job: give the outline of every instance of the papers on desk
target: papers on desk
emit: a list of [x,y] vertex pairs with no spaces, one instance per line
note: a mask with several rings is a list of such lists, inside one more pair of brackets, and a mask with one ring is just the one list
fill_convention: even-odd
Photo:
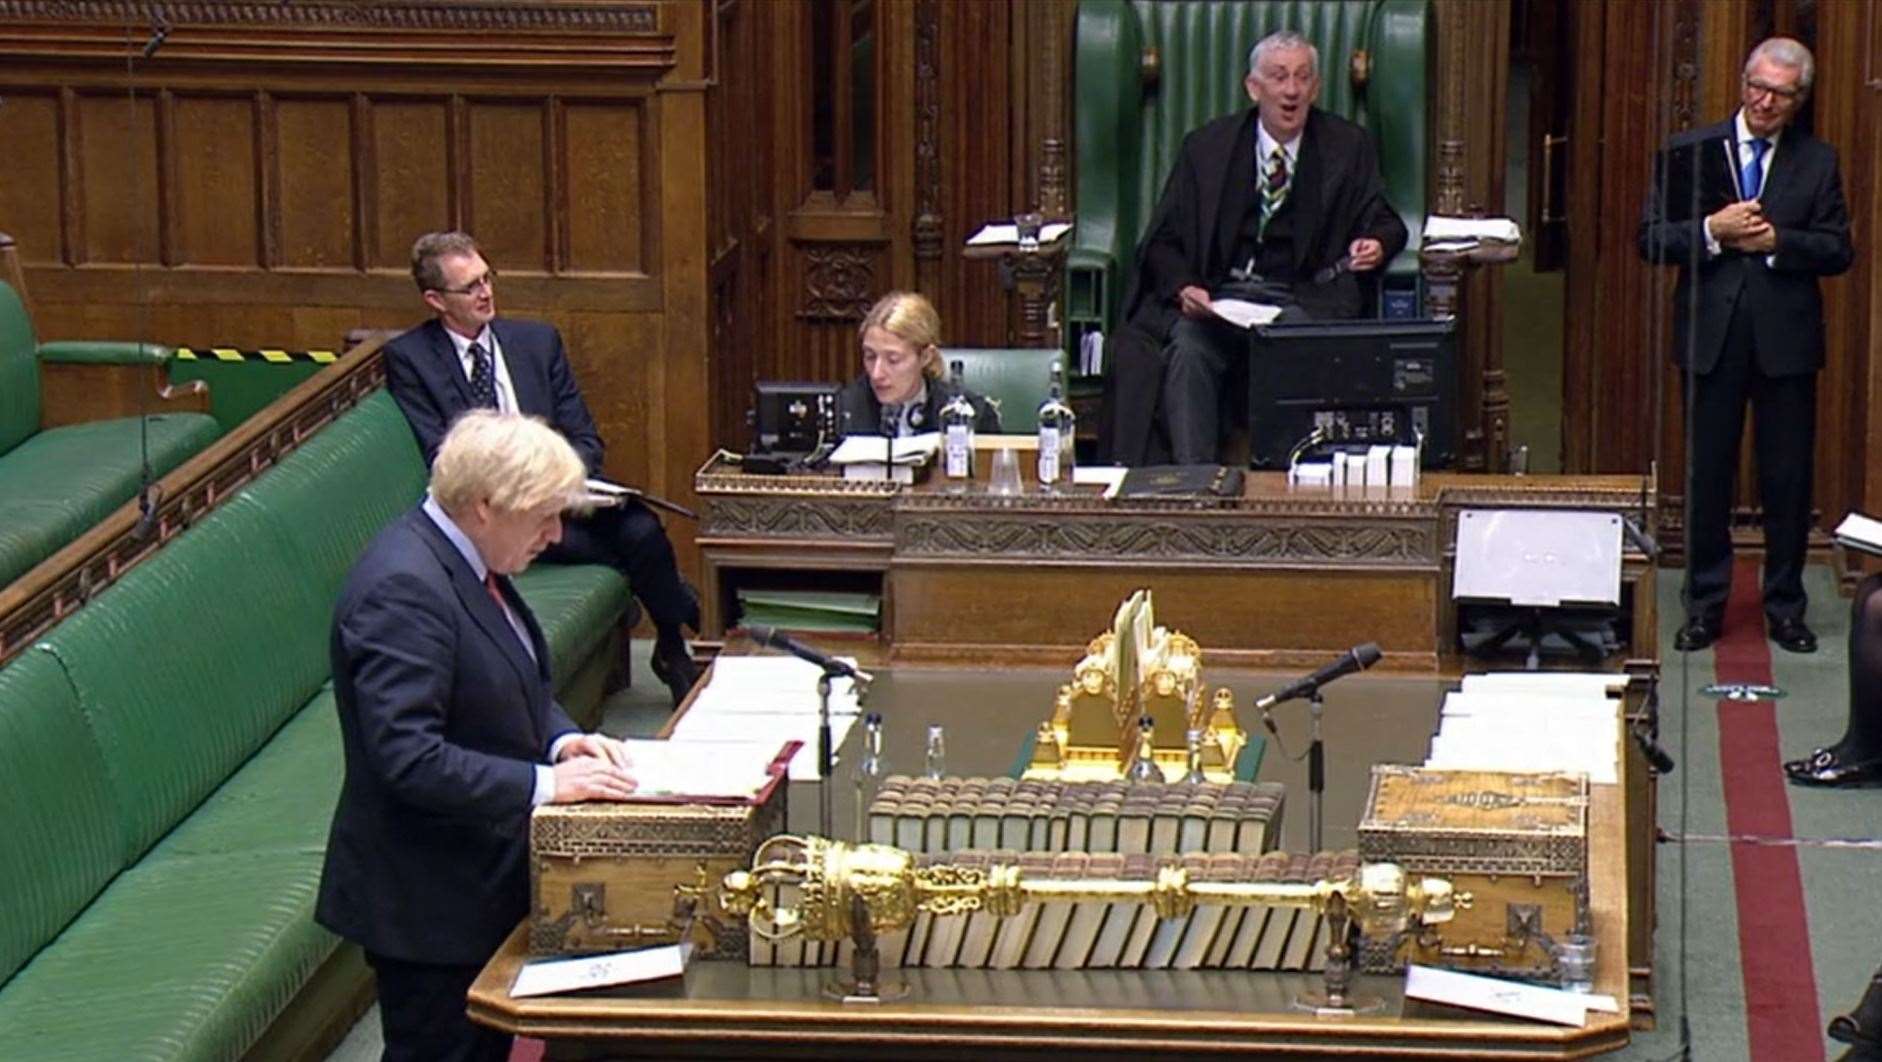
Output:
[[[966,246],[994,246],[1010,244],[1017,245],[1018,239],[1017,225],[1013,223],[988,223],[967,239]],[[1057,240],[1071,230],[1072,224],[1065,222],[1052,222],[1041,225],[1039,238],[1041,245],[1049,244]]]
[[[720,656],[714,662],[709,679],[675,726],[671,738],[701,744],[768,746],[773,754],[784,741],[802,741],[803,747],[790,763],[788,779],[796,782],[818,779],[817,742],[819,703],[816,689],[821,670],[814,665],[790,656]],[[832,679],[831,708],[832,748],[840,747],[861,710],[852,679]]]
[[1218,318],[1245,329],[1274,322],[1282,311],[1281,307],[1234,298],[1213,298],[1211,302],[1211,310]]
[[704,741],[676,737],[670,740],[624,739],[631,762],[630,772],[637,782],[636,797],[646,799],[691,798],[697,800],[744,801],[753,799],[772,779],[770,768],[780,754],[781,744],[754,740]]
[[1614,784],[1618,781],[1619,702],[1610,695],[1618,684],[1624,686],[1627,677],[1576,673],[1524,673],[1466,676],[1463,688],[1446,696],[1424,766],[1435,769],[1583,773],[1594,784]]
[[635,983],[681,976],[690,958],[693,946],[689,941],[673,945],[566,959],[543,960],[525,963],[512,986],[510,993],[512,998],[558,994],[606,986]]
[[1618,1014],[1618,1002],[1611,996],[1581,993],[1413,964],[1408,966],[1404,992],[1406,997],[1576,1027],[1585,1026],[1589,1010]]
[[828,459],[831,463],[839,465],[866,463],[882,464],[892,452],[894,464],[917,466],[932,460],[940,449],[940,432],[928,432],[914,435],[898,437],[891,441],[880,435],[852,434],[842,441]]
[[1090,485],[1104,487],[1101,496],[1106,499],[1115,499],[1129,468],[1116,466],[1078,466],[1073,469],[1073,485]]
[[1521,229],[1514,220],[1506,217],[1476,219],[1435,215],[1426,217],[1422,240],[1425,248],[1458,251],[1469,250],[1487,241],[1507,243],[1521,243]]

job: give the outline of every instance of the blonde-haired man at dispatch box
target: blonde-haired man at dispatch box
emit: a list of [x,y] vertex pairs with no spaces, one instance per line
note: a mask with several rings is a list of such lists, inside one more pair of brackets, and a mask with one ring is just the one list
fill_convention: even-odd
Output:
[[585,480],[584,465],[564,437],[535,418],[479,410],[464,415],[444,436],[432,465],[429,495],[420,506],[394,521],[370,543],[347,577],[336,607],[329,649],[345,759],[344,780],[329,837],[316,911],[318,923],[363,947],[377,977],[386,1060],[507,1059],[510,1038],[471,1023],[464,1012],[467,989],[479,970],[528,910],[527,833],[530,809],[541,803],[625,798],[636,788],[623,744],[579,730],[553,698],[548,648],[534,617],[509,581],[561,536],[563,515]]

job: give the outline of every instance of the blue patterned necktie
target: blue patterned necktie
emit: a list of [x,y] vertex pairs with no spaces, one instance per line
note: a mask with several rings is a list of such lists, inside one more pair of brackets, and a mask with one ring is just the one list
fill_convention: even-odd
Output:
[[1740,173],[1741,197],[1746,200],[1756,199],[1760,195],[1763,177],[1762,159],[1769,144],[1764,138],[1754,138],[1749,141],[1752,156],[1743,166]]
[[1272,151],[1262,190],[1260,232],[1265,234],[1265,228],[1284,201],[1288,191],[1290,178],[1285,150],[1278,145]]
[[473,341],[468,348],[472,361],[470,384],[474,406],[481,408],[498,409],[496,393],[493,358],[490,352],[479,343]]

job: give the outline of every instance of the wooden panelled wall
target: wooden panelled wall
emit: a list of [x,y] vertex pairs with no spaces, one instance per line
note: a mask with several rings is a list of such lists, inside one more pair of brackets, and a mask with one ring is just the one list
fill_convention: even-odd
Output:
[[[411,3],[169,4],[24,0],[6,5],[0,32],[1,229],[18,237],[42,338],[148,338],[175,344],[331,348],[353,327],[403,328],[426,315],[409,277],[409,246],[420,232],[457,226],[475,233],[499,272],[500,311],[557,323],[609,448],[611,474],[683,497],[710,441],[706,424],[705,139],[708,43],[705,9],[699,2]],[[161,10],[165,35],[146,58],[153,12]],[[690,555],[690,528],[675,522],[677,544]]]
[[[1882,361],[1874,352],[1882,301],[1875,289],[1875,239],[1882,213],[1876,175],[1882,158],[1882,10],[1876,0],[1658,0],[1584,0],[1570,6],[1574,44],[1575,107],[1570,141],[1568,294],[1565,319],[1564,450],[1569,471],[1611,472],[1644,470],[1657,461],[1670,543],[1677,547],[1684,461],[1678,373],[1668,364],[1674,271],[1645,265],[1634,250],[1635,230],[1656,147],[1675,131],[1728,117],[1738,105],[1740,70],[1750,47],[1771,34],[1795,35],[1813,47],[1818,62],[1815,90],[1804,119],[1839,152],[1858,253],[1848,274],[1824,282],[1828,358],[1819,382],[1814,494],[1821,525],[1833,525],[1847,510],[1882,507],[1882,464],[1866,456],[1882,451]],[[1754,469],[1747,444],[1740,480],[1741,519],[1755,525]]]

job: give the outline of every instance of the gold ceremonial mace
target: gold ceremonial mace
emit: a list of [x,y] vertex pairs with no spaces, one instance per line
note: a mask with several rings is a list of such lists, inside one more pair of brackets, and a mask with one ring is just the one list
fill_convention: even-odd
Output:
[[[764,842],[754,855],[752,870],[727,873],[720,887],[720,902],[728,912],[749,917],[753,933],[772,943],[798,936],[819,940],[854,939],[854,977],[825,988],[840,999],[864,1001],[901,995],[905,984],[881,985],[875,935],[910,925],[919,910],[942,916],[981,911],[1000,917],[1016,914],[1025,904],[1055,901],[1140,901],[1150,903],[1161,919],[1188,915],[1198,904],[1300,907],[1326,915],[1330,922],[1326,995],[1314,1008],[1323,1012],[1350,1012],[1351,930],[1384,938],[1451,920],[1455,909],[1470,907],[1469,893],[1454,894],[1448,879],[1409,879],[1396,864],[1368,864],[1350,878],[1306,883],[1239,883],[1192,881],[1180,865],[1162,865],[1153,881],[1026,878],[1015,864],[995,864],[983,869],[944,864],[920,867],[911,853],[885,845],[850,845],[812,836],[779,835]],[[796,904],[779,905],[774,896],[785,886],[799,891]]]

